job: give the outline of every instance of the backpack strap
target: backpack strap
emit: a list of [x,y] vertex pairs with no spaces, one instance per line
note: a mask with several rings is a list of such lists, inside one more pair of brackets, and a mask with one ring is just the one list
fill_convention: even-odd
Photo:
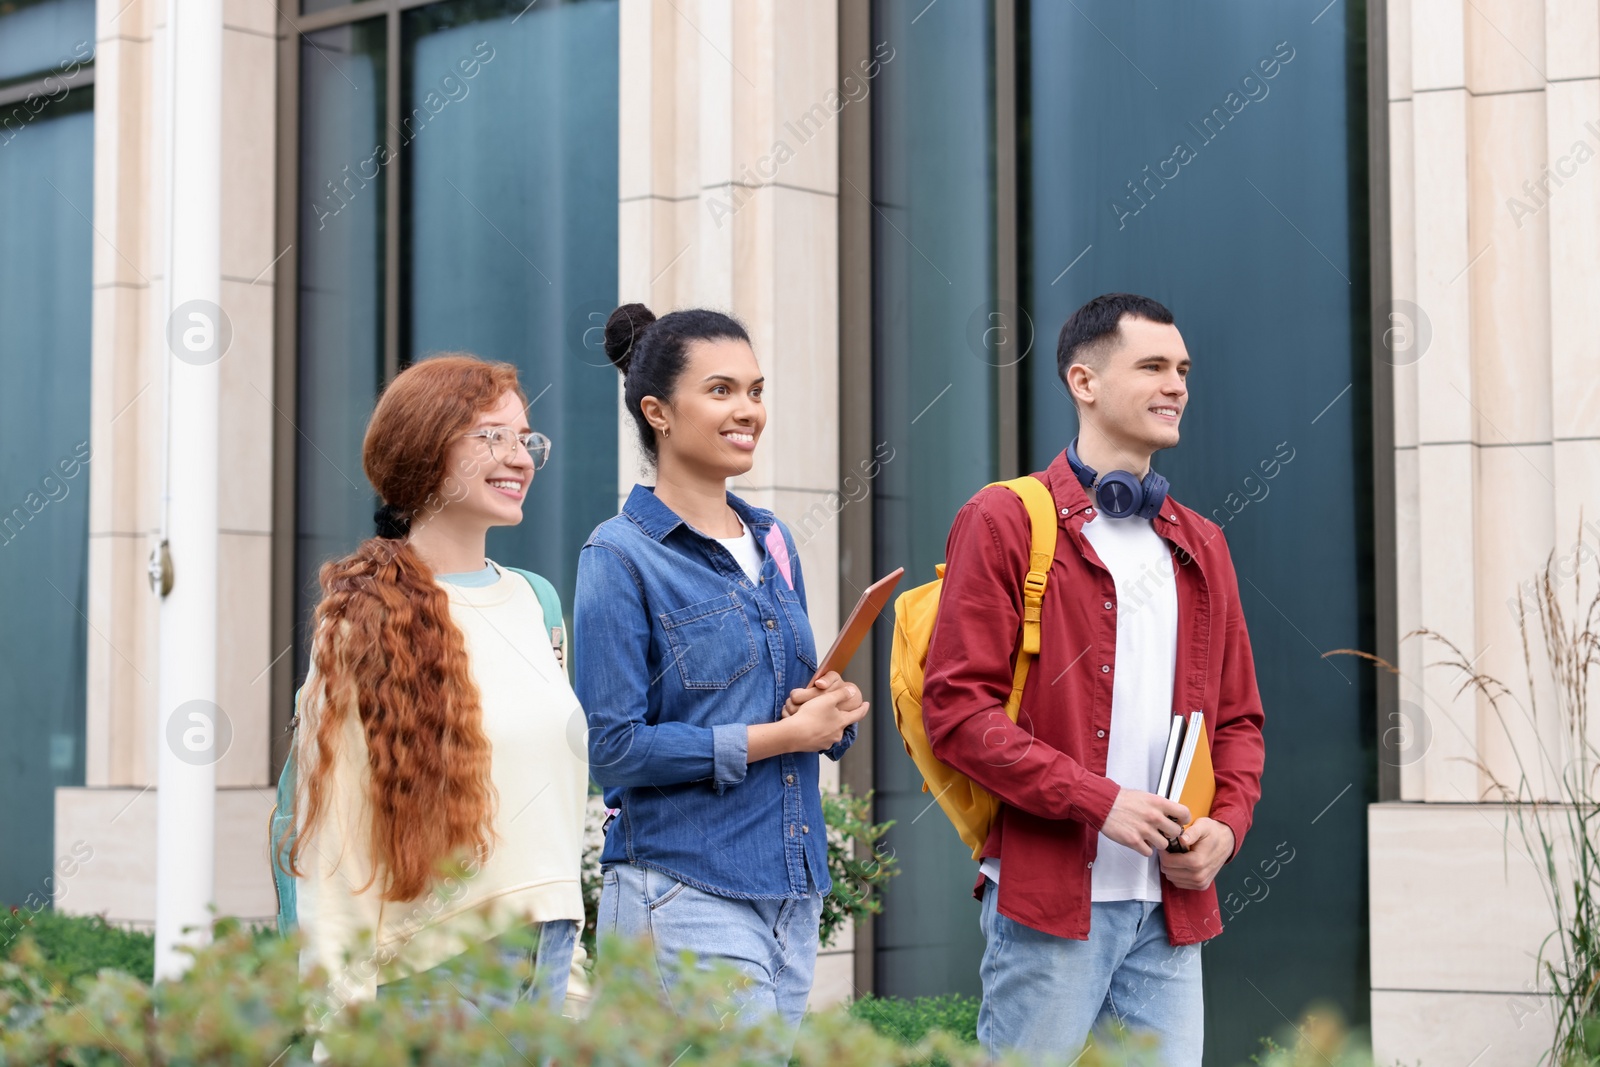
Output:
[[295,693],[294,704],[295,709],[289,728],[291,742],[288,754],[279,776],[274,803],[268,819],[268,837],[276,905],[276,924],[280,936],[287,937],[298,923],[297,883],[287,866],[287,856],[296,844],[295,802],[297,789],[297,767],[293,738],[299,719],[300,703],[304,686]]
[[1024,607],[1021,644],[1018,650],[1012,691],[1005,710],[1015,722],[1032,660],[1040,652],[1042,605],[1048,581],[1048,573],[1054,558],[1058,529],[1054,498],[1042,481],[1031,475],[994,484],[1008,488],[1022,499],[1030,517],[1031,540],[1028,570],[1023,579]]
[[505,569],[522,576],[533,589],[540,603],[548,629],[552,648],[559,664],[565,671],[565,657],[566,645],[563,615],[559,595],[552,583],[539,574],[518,568],[509,567]]

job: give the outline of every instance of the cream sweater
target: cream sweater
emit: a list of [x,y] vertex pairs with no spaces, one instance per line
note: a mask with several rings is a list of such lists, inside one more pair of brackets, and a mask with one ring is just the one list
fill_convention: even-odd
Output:
[[[451,619],[464,635],[472,675],[480,693],[484,728],[492,747],[491,777],[498,796],[492,850],[472,874],[443,882],[432,892],[405,903],[380,900],[379,879],[371,884],[369,768],[364,732],[351,695],[334,764],[331,803],[300,856],[307,877],[297,880],[298,918],[304,940],[302,967],[320,964],[329,974],[333,1007],[374,997],[378,986],[433,967],[462,952],[473,941],[491,938],[521,925],[561,919],[584,921],[580,874],[588,770],[581,730],[573,742],[570,726],[584,717],[563,667],[557,664],[538,598],[523,577],[497,568],[498,581],[478,588],[441,583],[449,595]],[[315,739],[322,709],[315,677],[308,679],[295,740],[302,790],[317,759]],[[569,977],[569,1014],[587,999],[580,946]]]

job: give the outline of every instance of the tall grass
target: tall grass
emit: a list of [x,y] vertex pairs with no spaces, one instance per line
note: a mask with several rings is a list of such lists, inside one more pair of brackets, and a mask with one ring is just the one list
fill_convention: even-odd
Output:
[[[1428,639],[1446,648],[1452,657],[1433,665],[1452,669],[1463,678],[1458,693],[1472,688],[1487,700],[1515,758],[1515,777],[1507,781],[1481,759],[1469,760],[1487,779],[1490,795],[1502,802],[1531,857],[1540,857],[1541,885],[1556,926],[1540,945],[1535,970],[1556,1009],[1553,1043],[1539,1061],[1539,1067],[1600,1067],[1600,895],[1600,850],[1596,850],[1600,827],[1600,753],[1590,736],[1590,672],[1600,660],[1600,586],[1585,599],[1584,561],[1600,559],[1600,552],[1583,553],[1581,518],[1578,547],[1574,574],[1569,578],[1559,572],[1553,549],[1531,590],[1520,597],[1518,622],[1528,694],[1526,706],[1503,681],[1475,669],[1475,660],[1445,635],[1423,627],[1405,636]],[[1553,682],[1554,716],[1562,729],[1557,752],[1538,742],[1534,753],[1525,753],[1512,730],[1511,718],[1520,719],[1537,741],[1540,736],[1539,682],[1544,671]],[[1343,648],[1335,651],[1361,656],[1398,675],[1398,668],[1373,655]],[[1562,607],[1564,584],[1572,584],[1571,611]]]

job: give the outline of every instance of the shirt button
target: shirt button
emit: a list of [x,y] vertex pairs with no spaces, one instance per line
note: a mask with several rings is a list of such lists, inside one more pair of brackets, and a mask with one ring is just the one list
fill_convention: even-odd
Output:
[[765,623],[766,627],[770,630],[775,628],[776,624],[774,619],[767,619]]
[[1065,516],[1070,514],[1070,509],[1063,508],[1060,513]]
[[1092,860],[1087,862],[1086,867],[1092,869],[1093,865],[1093,861]]
[[802,833],[809,834],[809,825],[802,825]]
[[1107,601],[1103,603],[1105,609],[1110,610],[1113,608],[1113,601]]
[[1105,732],[1103,729],[1097,731],[1097,737],[1101,738],[1105,737]]
[[1107,673],[1111,670],[1109,665],[1102,665],[1102,673]]
[[796,780],[794,774],[790,774],[785,777],[786,784],[793,785]]

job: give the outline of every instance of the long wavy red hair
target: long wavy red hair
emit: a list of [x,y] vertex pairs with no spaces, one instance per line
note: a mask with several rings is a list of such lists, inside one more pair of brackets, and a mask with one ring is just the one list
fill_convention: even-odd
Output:
[[[329,805],[330,773],[347,713],[358,708],[367,746],[370,774],[372,881],[382,872],[381,898],[395,902],[420,897],[448,864],[483,857],[492,843],[496,796],[490,777],[490,745],[482,727],[480,697],[471,676],[463,635],[450,618],[447,595],[407,538],[372,537],[345,558],[324,563],[319,576],[323,595],[315,613],[313,658],[320,712],[315,721],[314,758],[301,765],[305,778],[297,838],[289,857],[289,869],[299,876],[300,854]],[[509,391],[526,401],[512,364],[487,362],[463,353],[447,353],[416,363],[395,377],[378,399],[363,444],[363,470],[386,504],[416,526],[427,521],[461,487],[447,468],[450,444]]]

